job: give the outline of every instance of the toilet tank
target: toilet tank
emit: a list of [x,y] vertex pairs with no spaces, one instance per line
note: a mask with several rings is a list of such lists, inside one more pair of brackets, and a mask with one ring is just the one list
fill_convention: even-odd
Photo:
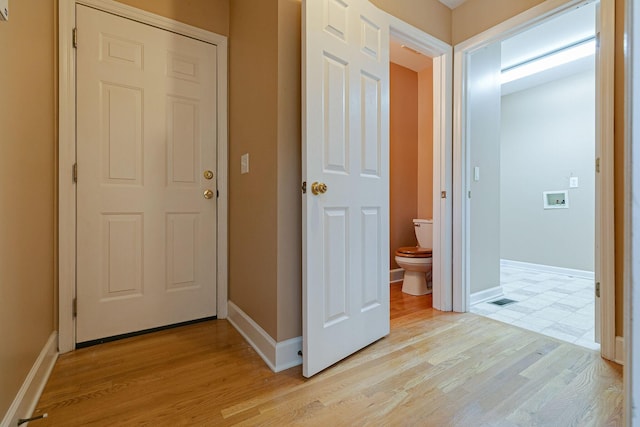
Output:
[[432,248],[433,238],[433,223],[432,219],[413,219],[414,228],[419,247],[426,248]]

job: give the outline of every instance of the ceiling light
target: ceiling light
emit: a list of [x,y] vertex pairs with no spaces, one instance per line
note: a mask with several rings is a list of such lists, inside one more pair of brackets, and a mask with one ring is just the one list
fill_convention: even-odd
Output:
[[596,45],[594,38],[588,40],[557,51],[506,69],[501,72],[501,83],[504,84],[522,78],[572,62],[576,60],[590,56],[594,54]]

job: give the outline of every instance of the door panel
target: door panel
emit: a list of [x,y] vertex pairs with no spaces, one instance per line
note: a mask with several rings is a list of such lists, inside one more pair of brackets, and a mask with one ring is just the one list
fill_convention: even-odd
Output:
[[203,198],[203,192],[210,188],[215,195],[216,181],[203,178],[203,170],[216,170],[216,46],[79,5],[77,9],[78,42],[77,57],[77,157],[78,167],[77,200],[77,341],[82,342],[216,315],[216,200]]
[[[388,235],[389,171],[387,162],[381,161],[388,156],[388,90],[389,86],[388,23],[384,14],[364,0],[323,0],[303,2],[303,136],[303,177],[309,188],[303,203],[303,374],[310,376],[389,333]],[[327,192],[314,194],[313,182],[326,183]]]

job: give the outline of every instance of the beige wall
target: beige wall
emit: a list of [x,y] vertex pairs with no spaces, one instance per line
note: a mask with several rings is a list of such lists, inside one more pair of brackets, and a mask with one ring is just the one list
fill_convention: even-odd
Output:
[[[232,0],[230,11],[230,245],[229,299],[257,322],[276,342],[299,336],[302,332],[301,293],[301,215],[300,44],[300,0],[273,0],[257,2],[253,0]],[[250,153],[250,173],[240,174],[240,155]]]
[[229,0],[115,0],[122,3],[166,17],[222,35],[229,35]]
[[433,218],[433,67],[431,66],[418,72],[418,172],[417,195],[417,212],[418,218],[427,219]]
[[[255,321],[273,338],[277,338],[277,291],[278,243],[277,224],[278,152],[278,0],[232,0],[230,10],[229,114],[230,118],[229,182],[230,210],[229,235],[229,298]],[[243,153],[250,154],[250,173],[240,175],[240,158]]]
[[418,76],[416,72],[394,63],[390,63],[390,163],[390,265],[392,269],[398,268],[394,255],[395,251],[401,246],[415,246],[417,242],[413,228],[412,219],[417,218],[418,164]]
[[527,10],[536,5],[543,2],[544,0],[468,0],[452,11],[452,35],[451,39],[453,46]]
[[301,71],[301,41],[300,36],[301,0],[278,0],[278,120],[278,210],[277,223],[278,231],[277,314],[278,330],[276,340],[281,341],[302,335],[302,330],[301,245],[302,238],[301,233],[302,202],[301,197]]
[[397,17],[446,43],[451,44],[451,10],[437,0],[368,0],[373,4],[392,15]]
[[57,1],[43,0],[10,1],[10,21],[0,23],[0,80],[2,84],[0,91],[0,338],[0,420],[4,416],[31,368],[54,328],[54,283],[55,177],[56,130],[55,119],[55,84],[56,44],[55,29]]

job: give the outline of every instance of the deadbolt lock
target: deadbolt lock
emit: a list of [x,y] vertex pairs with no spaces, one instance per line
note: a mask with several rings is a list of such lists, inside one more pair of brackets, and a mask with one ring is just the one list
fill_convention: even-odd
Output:
[[205,170],[203,174],[205,179],[210,180],[215,176],[211,170]]

